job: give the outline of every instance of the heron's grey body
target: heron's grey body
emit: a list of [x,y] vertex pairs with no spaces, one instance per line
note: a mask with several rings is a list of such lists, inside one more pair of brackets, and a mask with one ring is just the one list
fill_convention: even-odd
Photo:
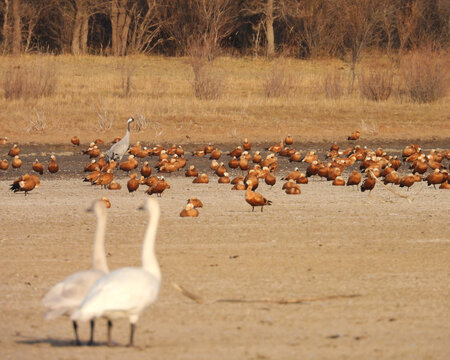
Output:
[[130,125],[134,120],[133,118],[129,118],[127,122],[127,131],[125,136],[118,142],[111,146],[111,148],[106,152],[105,159],[108,163],[112,160],[116,161],[117,162],[121,160],[124,154],[128,151],[129,147],[130,131]]

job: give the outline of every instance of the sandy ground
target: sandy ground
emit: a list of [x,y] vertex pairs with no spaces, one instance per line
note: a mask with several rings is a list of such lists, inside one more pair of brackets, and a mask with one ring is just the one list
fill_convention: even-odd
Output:
[[[182,176],[168,176],[171,187],[159,201],[162,214],[155,247],[164,277],[159,300],[145,312],[138,323],[135,348],[126,348],[129,328],[125,320],[114,323],[113,336],[117,346],[105,347],[106,325],[104,320],[98,320],[95,336],[99,346],[74,346],[71,324],[67,318],[44,322],[41,299],[51,286],[74,271],[90,268],[95,216],[85,211],[94,199],[107,195],[113,206],[108,210],[107,249],[110,269],[139,264],[143,236],[147,220],[146,214],[137,210],[146,197],[141,188],[136,192],[102,190],[82,182],[80,169],[88,161],[70,151],[60,150],[61,171],[54,178],[47,174],[42,177],[40,188],[27,195],[9,193],[8,183],[27,169],[36,155],[42,155],[42,151],[28,149],[23,171],[1,173],[2,212],[0,219],[0,287],[0,359],[141,359],[440,359],[450,359],[449,277],[450,273],[450,192],[426,187],[425,183],[417,183],[409,190],[395,188],[413,199],[411,204],[377,185],[371,196],[349,188],[338,188],[316,178],[302,186],[302,195],[289,197],[281,189],[281,177],[296,165],[283,162],[274,189],[262,185],[257,189],[274,203],[263,212],[252,212],[242,192],[230,191],[229,185],[219,185],[213,176],[209,185],[194,184]],[[360,296],[286,305],[263,303],[222,303],[219,299],[281,299],[310,298],[353,294]],[[189,196],[198,196],[205,205],[198,218],[180,218],[179,214]],[[205,299],[204,304],[197,304],[174,289],[171,283],[177,283]],[[84,343],[89,335],[88,324],[83,324],[79,330]],[[127,179],[123,173],[118,180],[124,187]],[[206,168],[209,161],[199,160]]]

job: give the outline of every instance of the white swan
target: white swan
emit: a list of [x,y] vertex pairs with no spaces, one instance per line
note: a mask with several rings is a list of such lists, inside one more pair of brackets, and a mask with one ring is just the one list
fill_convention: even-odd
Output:
[[122,158],[124,154],[128,151],[130,139],[130,125],[134,120],[134,118],[129,118],[127,121],[127,131],[125,136],[118,142],[111,146],[111,147],[106,153],[104,158],[108,163],[112,160],[119,162]]
[[[94,240],[93,263],[92,269],[76,272],[55,285],[45,296],[42,301],[43,305],[47,308],[45,315],[45,319],[53,319],[62,315],[69,315],[77,309],[94,283],[109,271],[107,264],[104,247],[104,243],[106,223],[106,208],[103,200],[96,200],[88,211],[94,211],[97,218],[97,226]],[[81,344],[78,336],[77,325],[76,321],[72,321],[77,345]],[[89,345],[93,344],[94,321],[92,319],[91,324],[91,331]]]
[[71,316],[72,320],[77,321],[86,321],[101,317],[108,319],[108,345],[111,345],[111,336],[112,320],[120,318],[128,318],[130,323],[130,333],[129,346],[133,346],[133,338],[136,324],[141,313],[156,300],[158,295],[161,281],[161,274],[159,265],[154,250],[154,245],[159,219],[160,210],[158,202],[154,199],[148,198],[143,208],[149,210],[150,220],[145,234],[142,255],[142,267],[129,267],[117,269],[98,280],[90,290],[78,309]]

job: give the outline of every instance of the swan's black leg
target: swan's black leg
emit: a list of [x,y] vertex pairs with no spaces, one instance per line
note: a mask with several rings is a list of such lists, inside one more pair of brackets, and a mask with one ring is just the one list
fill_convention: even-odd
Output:
[[96,321],[92,320],[90,322],[90,327],[91,331],[90,335],[90,339],[88,343],[88,345],[92,346],[94,343],[94,330],[95,322]]
[[112,322],[109,320],[108,319],[107,326],[108,324],[107,339],[107,344],[108,346],[112,346],[111,334],[112,326]]
[[130,347],[134,346],[134,334],[136,326],[135,324],[131,323],[130,326],[130,338],[128,346]]
[[78,325],[76,321],[72,321],[73,325],[73,328],[75,333],[75,337],[76,345],[81,345],[81,342],[80,342],[77,329],[78,329]]

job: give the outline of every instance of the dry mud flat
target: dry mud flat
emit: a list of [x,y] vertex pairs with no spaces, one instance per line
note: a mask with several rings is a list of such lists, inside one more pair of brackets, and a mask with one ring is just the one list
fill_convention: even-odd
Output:
[[[274,202],[263,213],[251,211],[242,192],[230,191],[229,186],[217,184],[215,178],[209,185],[193,184],[182,176],[169,179],[172,186],[160,200],[162,213],[156,246],[164,278],[159,300],[144,313],[138,324],[135,348],[126,348],[129,328],[125,320],[114,323],[113,338],[118,345],[109,349],[106,345],[106,325],[104,320],[97,321],[96,338],[100,346],[73,346],[73,329],[67,318],[44,322],[41,299],[51,286],[72,272],[90,267],[95,218],[85,211],[93,199],[107,195],[113,204],[108,214],[107,249],[110,269],[139,264],[147,215],[136,210],[146,196],[141,189],[132,196],[124,190],[113,192],[83,184],[78,178],[48,179],[28,196],[7,192],[9,180],[0,181],[3,214],[0,218],[1,259],[0,354],[1,359],[205,359],[450,359],[449,283],[450,265],[450,192],[426,187],[425,183],[415,184],[408,193],[414,200],[411,204],[377,185],[371,196],[348,188],[333,188],[330,183],[314,180],[302,188],[301,196],[288,196],[281,191],[280,181],[272,190],[263,186],[258,190]],[[311,298],[353,294],[361,296],[283,305],[264,303],[222,303],[219,299],[280,299]],[[205,205],[197,219],[178,217],[188,196],[198,196]],[[204,304],[197,304],[174,289],[171,283],[177,283],[205,299]],[[88,324],[82,324],[80,331],[83,342],[88,339]],[[123,175],[119,182],[124,186],[127,180]]]

